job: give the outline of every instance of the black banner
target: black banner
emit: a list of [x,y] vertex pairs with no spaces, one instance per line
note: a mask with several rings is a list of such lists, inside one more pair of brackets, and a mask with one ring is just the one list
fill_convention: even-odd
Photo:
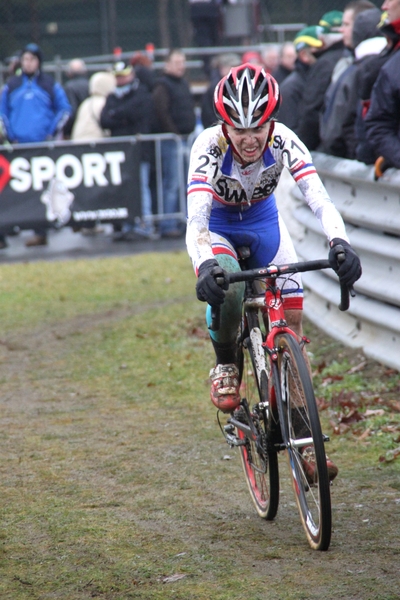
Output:
[[18,225],[21,229],[32,229],[99,222],[133,221],[141,212],[139,168],[140,168],[140,144],[132,140],[116,142],[111,139],[100,143],[78,145],[70,142],[61,142],[48,146],[44,144],[1,147],[0,152],[0,231],[7,231]]

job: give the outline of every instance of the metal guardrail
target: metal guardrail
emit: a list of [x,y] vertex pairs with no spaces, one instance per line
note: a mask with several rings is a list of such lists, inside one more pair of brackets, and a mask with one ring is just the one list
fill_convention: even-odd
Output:
[[[313,152],[314,163],[333,201],[343,217],[353,246],[361,258],[363,274],[355,286],[357,297],[352,300],[349,311],[343,313],[338,310],[339,289],[334,273],[325,272],[304,274],[303,279],[306,289],[305,315],[312,321],[316,323],[330,335],[349,346],[362,348],[365,355],[400,371],[400,171],[389,169],[377,183],[373,177],[373,167],[354,161],[337,158]],[[327,255],[328,249],[327,240],[317,221],[295,185],[290,190],[290,209],[296,221],[288,224],[289,230],[295,231],[296,248],[300,258],[305,260]]]
[[[187,58],[186,65],[188,69],[200,70],[204,68],[204,56],[216,56],[223,53],[237,53],[240,55],[247,51],[255,51],[262,52],[267,46],[280,46],[285,40],[287,32],[293,33],[293,38],[295,33],[306,26],[302,23],[293,23],[289,24],[268,24],[259,26],[260,31],[273,32],[277,37],[277,43],[269,42],[239,46],[235,45],[208,47],[189,47],[181,48]],[[117,60],[129,60],[136,51],[140,51],[146,54],[150,52],[145,49],[134,49],[128,52],[122,52],[118,55],[112,54],[105,54],[82,57],[87,65],[88,72],[91,74],[100,70],[105,70],[110,69]],[[71,59],[65,59],[57,55],[52,60],[43,62],[43,70],[52,74],[58,83],[62,83],[65,75],[68,69],[68,64]],[[150,53],[153,63],[153,67],[156,71],[162,69],[164,65],[164,60],[170,50],[169,48],[153,48]],[[0,86],[2,86],[8,74],[8,66],[0,62]]]

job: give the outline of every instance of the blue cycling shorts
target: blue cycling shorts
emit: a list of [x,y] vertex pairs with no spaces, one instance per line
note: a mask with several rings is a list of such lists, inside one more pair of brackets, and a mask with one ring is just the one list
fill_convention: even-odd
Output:
[[[297,257],[293,243],[285,225],[277,210],[275,198],[272,194],[268,199],[253,205],[247,210],[240,212],[229,207],[217,208],[211,211],[209,228],[210,232],[213,252],[215,256],[226,254],[237,260],[237,247],[246,246],[250,248],[250,257],[247,262],[248,268],[255,268],[264,266],[272,262],[283,264],[297,262]],[[287,277],[278,278],[277,282],[285,297],[285,308],[301,309],[303,301],[303,290],[300,274],[294,274]]]

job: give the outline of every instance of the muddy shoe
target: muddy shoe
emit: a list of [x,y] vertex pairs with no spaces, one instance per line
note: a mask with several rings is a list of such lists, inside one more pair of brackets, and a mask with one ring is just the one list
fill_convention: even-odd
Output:
[[235,364],[222,365],[220,364],[210,370],[211,387],[210,394],[211,400],[216,407],[226,414],[232,412],[240,405],[239,382],[239,373]]
[[[307,481],[311,485],[317,482],[317,469],[315,456],[315,452],[313,446],[306,446],[303,450],[302,454],[302,458],[303,466]],[[337,467],[327,455],[326,460],[328,472],[329,481],[333,481],[339,472]]]
[[25,242],[25,246],[27,247],[42,246],[47,245],[47,237],[42,235],[34,235],[34,236],[30,238]]

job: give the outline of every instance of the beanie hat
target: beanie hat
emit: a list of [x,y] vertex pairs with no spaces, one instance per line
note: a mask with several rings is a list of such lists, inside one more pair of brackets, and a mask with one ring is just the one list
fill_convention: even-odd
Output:
[[120,76],[124,76],[128,75],[133,72],[133,68],[130,64],[123,61],[117,61],[113,67],[113,73],[116,77]]
[[353,28],[352,39],[353,47],[356,47],[365,40],[376,37],[383,36],[382,32],[378,28],[381,18],[381,11],[377,8],[373,8],[364,11],[358,14],[354,21]]
[[323,44],[319,37],[320,33],[322,33],[323,29],[321,26],[310,26],[305,28],[298,33],[293,41],[297,53],[298,52],[306,47],[317,48],[322,48]]
[[337,32],[340,28],[342,24],[343,12],[335,10],[326,13],[322,16],[318,24],[324,28],[324,33]]
[[42,52],[39,46],[35,43],[28,43],[23,49],[21,53],[22,58],[23,54],[28,53],[28,52],[34,55],[38,58],[40,64],[42,63],[43,57]]

